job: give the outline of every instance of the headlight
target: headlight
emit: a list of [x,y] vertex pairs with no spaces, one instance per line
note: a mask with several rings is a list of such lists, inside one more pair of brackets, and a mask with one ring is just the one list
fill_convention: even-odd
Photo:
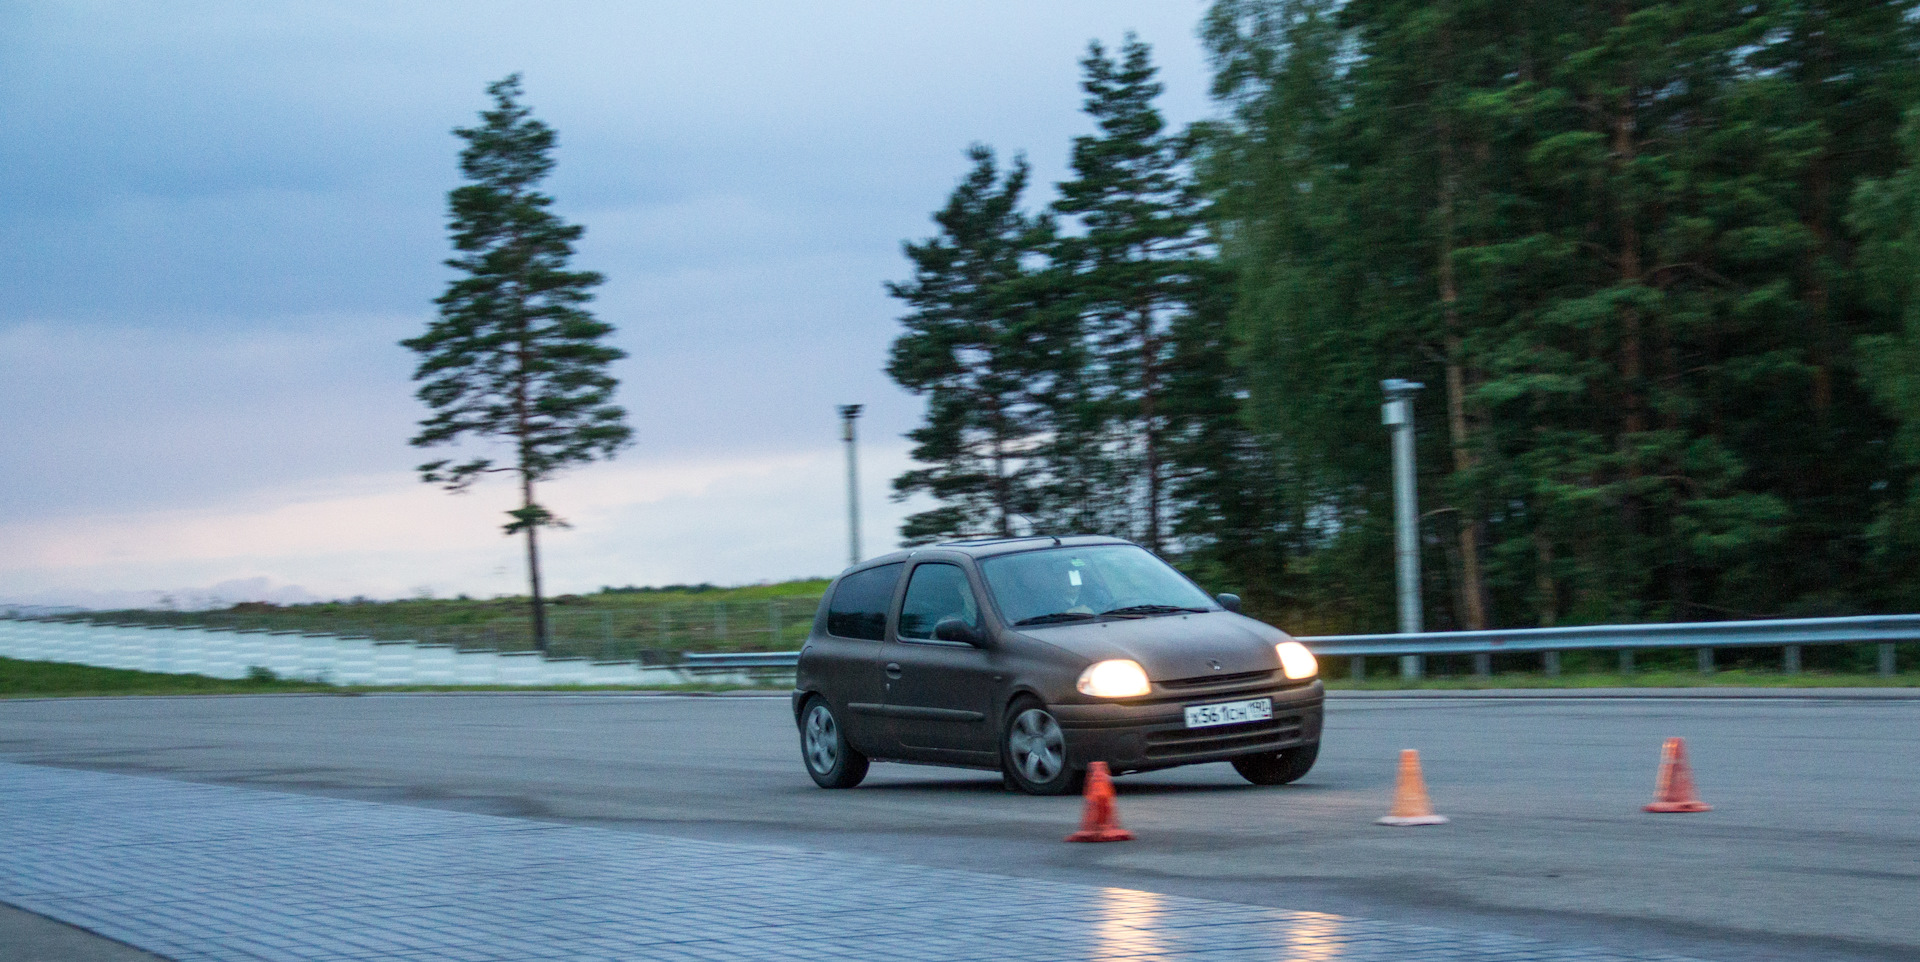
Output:
[[1086,669],[1079,678],[1077,688],[1081,693],[1096,697],[1117,698],[1143,696],[1150,693],[1150,683],[1142,667],[1135,661],[1124,659],[1100,661]]
[[1309,678],[1317,674],[1317,659],[1304,645],[1296,641],[1287,641],[1276,644],[1276,650],[1286,677],[1291,680],[1296,680]]

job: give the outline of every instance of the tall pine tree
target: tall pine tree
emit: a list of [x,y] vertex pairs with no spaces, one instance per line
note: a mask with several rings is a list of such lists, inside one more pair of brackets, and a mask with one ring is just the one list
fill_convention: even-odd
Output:
[[1154,102],[1161,91],[1149,46],[1130,33],[1115,57],[1094,41],[1082,61],[1084,106],[1099,132],[1075,138],[1071,156],[1072,178],[1059,184],[1054,209],[1080,229],[1060,240],[1055,258],[1066,268],[1090,346],[1084,391],[1078,399],[1080,417],[1098,429],[1086,443],[1120,466],[1122,485],[1105,493],[1123,506],[1128,532],[1157,552],[1167,543],[1169,496],[1167,379],[1176,343],[1173,328],[1201,296],[1210,276],[1211,252],[1202,219],[1202,204],[1191,177],[1189,139],[1169,133]]
[[893,344],[887,373],[904,388],[927,397],[927,421],[909,434],[918,466],[893,481],[897,497],[920,491],[933,496],[939,505],[907,518],[901,533],[908,544],[967,534],[1011,535],[1039,509],[1044,449],[1048,442],[1059,374],[1077,365],[1074,318],[1058,307],[1043,258],[1051,242],[1051,221],[1020,208],[1030,169],[1020,157],[1002,175],[991,148],[977,144],[967,152],[974,166],[935,218],[940,234],[904,248],[915,269],[912,281],[888,284],[888,292],[913,308],[902,320],[905,331]]
[[518,73],[488,86],[495,107],[481,113],[482,124],[453,131],[466,142],[459,163],[467,183],[449,193],[449,228],[456,254],[445,263],[460,273],[437,300],[439,315],[423,335],[400,342],[419,355],[417,396],[433,410],[411,442],[416,447],[450,446],[463,441],[499,442],[511,450],[502,465],[489,456],[438,460],[421,465],[422,480],[459,492],[491,472],[511,474],[519,481],[521,507],[509,512],[506,534],[524,533],[528,560],[533,642],[542,651],[548,644],[537,535],[539,528],[564,524],[536,500],[536,485],[566,467],[611,456],[631,439],[623,409],[611,402],[617,383],[607,368],[625,353],[604,342],[613,329],[585,309],[602,276],[567,268],[584,227],[569,225],[550,210],[553,200],[537,188],[553,168],[554,131],[522,104]]

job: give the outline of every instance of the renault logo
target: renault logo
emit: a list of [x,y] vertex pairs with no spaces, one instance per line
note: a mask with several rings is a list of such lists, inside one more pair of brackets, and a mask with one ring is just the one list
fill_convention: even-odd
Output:
[[1217,660],[1208,659],[1208,663],[1213,670],[1223,670],[1223,665]]

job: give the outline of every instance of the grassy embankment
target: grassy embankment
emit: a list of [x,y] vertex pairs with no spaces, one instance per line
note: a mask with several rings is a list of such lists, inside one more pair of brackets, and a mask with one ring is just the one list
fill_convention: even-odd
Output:
[[[628,660],[661,651],[775,651],[800,648],[828,580],[816,579],[746,587],[677,586],[665,589],[612,589],[590,594],[555,596],[547,607],[552,654]],[[90,613],[93,621],[122,624],[189,625],[236,629],[347,634],[390,640],[447,643],[470,649],[525,650],[532,648],[529,607],[525,596],[488,599],[414,599],[379,602],[363,600],[282,606],[250,603],[213,611],[183,612],[140,610]]]

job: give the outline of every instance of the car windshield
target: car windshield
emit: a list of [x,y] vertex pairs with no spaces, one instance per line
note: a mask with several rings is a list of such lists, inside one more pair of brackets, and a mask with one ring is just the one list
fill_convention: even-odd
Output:
[[1210,611],[1218,607],[1200,589],[1163,561],[1139,546],[1106,544],[1081,547],[1061,547],[995,557],[982,561],[981,572],[1002,614],[1012,625],[1026,627],[1091,620],[1103,617],[1142,617],[1188,611]]

